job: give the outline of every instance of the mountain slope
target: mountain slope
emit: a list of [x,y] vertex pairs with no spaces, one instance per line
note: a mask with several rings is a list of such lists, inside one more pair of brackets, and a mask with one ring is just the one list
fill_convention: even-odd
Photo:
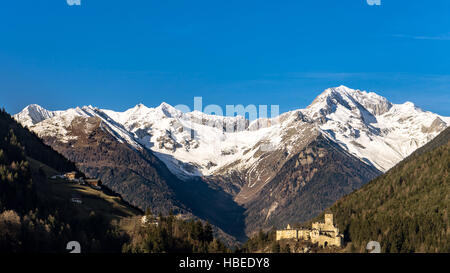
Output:
[[450,128],[448,128],[429,143],[398,164],[385,174],[375,179],[357,191],[341,199],[332,206],[331,210],[334,214],[338,226],[344,233],[346,240],[351,241],[354,251],[364,251],[366,244],[373,240],[380,242],[383,252],[450,252],[450,220],[449,216],[450,200]]
[[117,141],[115,137],[105,129],[107,125],[98,117],[75,117],[67,128],[72,138],[66,142],[61,141],[57,138],[43,138],[47,143],[70,160],[77,163],[78,168],[91,177],[100,178],[111,189],[122,194],[124,198],[134,205],[144,209],[151,208],[155,214],[161,213],[168,214],[171,210],[177,213],[185,213],[186,209],[175,199],[173,190],[167,185],[167,180],[173,179],[177,180],[154,155],[143,148],[139,153],[131,146],[126,143]]
[[263,188],[257,198],[247,204],[247,230],[258,230],[258,228],[285,227],[288,223],[305,221],[314,217],[343,196],[361,187],[368,181],[381,174],[378,170],[362,162],[357,158],[348,154],[337,145],[323,136],[319,136],[301,151],[284,164],[275,178]]

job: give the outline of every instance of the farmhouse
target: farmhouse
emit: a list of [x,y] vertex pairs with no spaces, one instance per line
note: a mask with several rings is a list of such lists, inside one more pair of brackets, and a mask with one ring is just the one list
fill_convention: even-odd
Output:
[[334,226],[333,219],[333,214],[325,214],[325,223],[317,222],[313,223],[311,229],[296,229],[288,225],[286,229],[276,231],[276,240],[288,239],[303,240],[310,241],[313,243],[318,243],[318,245],[323,247],[334,246],[341,247],[343,244],[343,235],[339,233],[338,228]]
[[77,175],[77,172],[73,171],[71,172],[65,173],[64,176],[66,179],[71,180],[75,180]]

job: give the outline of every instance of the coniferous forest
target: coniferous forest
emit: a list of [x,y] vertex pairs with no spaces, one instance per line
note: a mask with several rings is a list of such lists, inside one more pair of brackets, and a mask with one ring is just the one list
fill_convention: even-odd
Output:
[[178,219],[171,213],[165,217],[161,215],[155,217],[147,210],[146,215],[149,222],[147,225],[138,225],[131,233],[131,240],[123,246],[123,252],[130,253],[177,253],[181,252],[186,253],[225,253],[231,251],[219,240],[214,238],[212,226],[208,223],[204,224],[199,220],[196,221],[192,220],[187,221]]
[[450,202],[450,128],[446,128],[441,134],[394,167],[385,174],[375,179],[360,189],[339,200],[331,209],[334,214],[338,226],[343,233],[347,242],[351,242],[349,251],[356,252],[364,252],[368,241],[379,241],[382,251],[391,253],[404,252],[450,252],[450,218],[449,214]]

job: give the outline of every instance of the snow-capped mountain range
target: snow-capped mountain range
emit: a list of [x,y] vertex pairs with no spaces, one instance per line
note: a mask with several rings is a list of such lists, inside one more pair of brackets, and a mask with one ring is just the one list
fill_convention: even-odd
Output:
[[37,105],[30,105],[13,117],[34,132],[56,150],[75,163],[86,174],[100,179],[132,204],[142,209],[151,208],[156,213],[172,208],[207,220],[237,238],[242,238],[262,228],[280,227],[290,223],[307,221],[321,212],[343,196],[355,190],[392,167],[415,150],[428,142],[450,125],[450,118],[422,110],[410,102],[395,104],[374,93],[351,89],[343,86],[324,90],[308,107],[284,113],[274,118],[262,118],[250,121],[241,116],[227,117],[206,114],[198,111],[183,112],[164,102],[153,109],[140,104],[123,112],[101,109],[91,106],[78,107],[62,111],[49,111]]
[[[275,118],[247,121],[242,116],[230,117],[207,115],[197,111],[184,113],[165,103],[153,108],[140,104],[124,112],[101,109],[90,106],[79,107],[62,111],[49,111],[37,105],[30,105],[14,116],[16,120],[42,137],[54,137],[65,143],[76,137],[70,134],[71,123],[77,117],[99,117],[105,129],[116,137],[118,141],[127,143],[138,150],[145,147],[153,151],[169,168],[174,174],[183,179],[193,176],[209,176],[230,168],[241,170],[250,168],[266,153],[277,150],[284,150],[289,154],[295,150],[295,143],[310,134],[323,134],[356,157],[384,172],[414,151],[432,139],[450,124],[450,118],[422,110],[409,101],[403,104],[393,104],[385,98],[374,93],[351,89],[344,86],[327,89],[321,94],[306,108],[285,113]],[[244,130],[230,131],[222,130],[229,124],[245,124]]]

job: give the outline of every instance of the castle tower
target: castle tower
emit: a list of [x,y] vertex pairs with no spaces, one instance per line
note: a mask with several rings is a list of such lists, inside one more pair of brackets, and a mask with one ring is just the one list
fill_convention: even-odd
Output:
[[325,213],[325,224],[331,226],[333,226],[333,214],[331,214],[327,213],[326,215]]

